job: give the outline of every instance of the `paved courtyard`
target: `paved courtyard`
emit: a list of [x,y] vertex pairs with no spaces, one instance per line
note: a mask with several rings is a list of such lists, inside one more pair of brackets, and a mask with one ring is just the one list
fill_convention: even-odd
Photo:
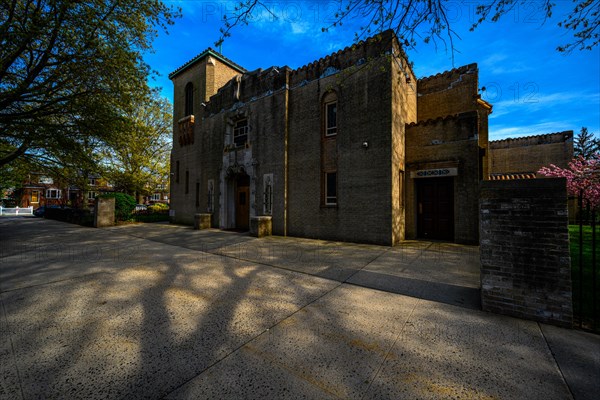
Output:
[[236,233],[213,230],[201,231],[165,224],[128,225],[104,229],[85,228],[54,221],[29,218],[0,218],[0,399],[54,398],[59,399],[202,399],[207,398],[408,399],[467,398],[498,399],[592,399],[600,390],[600,341],[597,336],[478,311],[478,248],[439,243],[407,242],[393,248],[280,237],[258,239]]

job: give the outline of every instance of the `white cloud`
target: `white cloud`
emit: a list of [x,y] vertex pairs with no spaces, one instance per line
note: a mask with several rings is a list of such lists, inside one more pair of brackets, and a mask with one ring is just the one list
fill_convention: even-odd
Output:
[[539,94],[537,86],[533,84],[529,87],[525,86],[518,92],[516,86],[513,86],[511,90],[504,93],[496,88],[493,94],[488,96],[495,96],[498,98],[504,98],[508,97],[512,99],[496,101],[490,101],[489,97],[487,99],[484,91],[483,98],[491,103],[494,107],[490,119],[494,119],[508,114],[525,112],[529,113],[543,110],[547,110],[565,105],[572,105],[577,103],[600,102],[600,93],[560,92],[542,95]]

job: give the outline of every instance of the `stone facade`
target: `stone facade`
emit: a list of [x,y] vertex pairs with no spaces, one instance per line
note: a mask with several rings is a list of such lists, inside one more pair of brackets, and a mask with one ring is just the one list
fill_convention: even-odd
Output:
[[482,306],[484,310],[570,327],[572,323],[572,306],[571,275],[567,215],[566,181],[562,178],[496,181],[482,181],[480,210],[481,214],[481,241],[480,245]]
[[171,217],[173,222],[191,224],[196,213],[211,213],[214,228],[248,230],[251,217],[272,216],[272,234],[390,245],[405,239],[441,239],[465,243],[478,243],[478,206],[479,182],[489,175],[488,117],[492,107],[480,98],[478,91],[478,67],[472,64],[420,80],[415,75],[393,32],[388,31],[294,70],[284,66],[249,72],[210,48],[170,75],[174,85],[174,144],[172,152]]

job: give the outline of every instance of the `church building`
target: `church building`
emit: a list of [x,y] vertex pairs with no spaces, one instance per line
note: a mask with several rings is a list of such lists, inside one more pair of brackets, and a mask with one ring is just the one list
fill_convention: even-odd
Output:
[[174,132],[171,165],[171,220],[176,223],[193,224],[195,213],[211,214],[211,227],[223,229],[247,230],[252,216],[271,216],[273,234],[331,240],[393,245],[404,239],[436,239],[461,243],[478,243],[479,221],[478,214],[479,182],[489,176],[488,116],[493,109],[479,94],[477,64],[471,64],[423,79],[417,79],[393,31],[387,31],[299,68],[279,67],[249,71],[210,48],[203,52],[169,75],[174,85]]

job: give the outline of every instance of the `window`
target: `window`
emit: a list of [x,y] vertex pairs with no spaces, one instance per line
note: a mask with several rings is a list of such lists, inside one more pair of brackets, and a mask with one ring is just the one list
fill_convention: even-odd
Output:
[[151,201],[160,201],[161,199],[161,194],[159,193],[154,193],[151,197]]
[[31,192],[31,203],[39,203],[39,191],[36,190]]
[[329,172],[325,174],[325,205],[337,205],[337,172]]
[[194,89],[193,84],[190,82],[186,84],[185,91],[185,116],[192,115],[193,113],[193,97]]
[[273,178],[272,173],[264,176],[263,180],[264,190],[264,195],[263,212],[267,215],[272,214],[272,208],[273,186]]
[[175,182],[178,183],[179,183],[180,179],[179,180],[180,172],[180,162],[178,161],[176,161]]
[[234,143],[237,147],[244,146],[247,141],[247,136],[249,128],[247,119],[243,119],[236,122],[233,129],[233,137]]
[[89,178],[88,181],[89,186],[95,186],[97,185],[97,181],[96,178]]
[[399,205],[399,209],[402,210],[404,206],[404,198],[403,200],[404,192],[404,172],[401,168],[399,171],[399,178],[398,191],[399,195],[398,197]]
[[44,184],[53,184],[53,179],[51,177],[41,176],[39,179],[39,183]]
[[195,204],[196,208],[199,208],[200,206],[200,183],[198,182],[196,182],[195,193]]
[[214,179],[213,181],[212,179],[208,181],[207,202],[207,210],[210,214],[211,213],[213,212],[213,207],[214,199],[213,201],[214,189]]
[[335,102],[330,102],[325,104],[325,136],[333,136],[337,134],[337,102],[333,101]]
[[91,200],[95,199],[97,197],[97,193],[94,191],[89,191],[88,194],[88,199]]
[[60,199],[61,197],[61,191],[56,189],[48,189],[46,192],[46,198],[51,199]]

